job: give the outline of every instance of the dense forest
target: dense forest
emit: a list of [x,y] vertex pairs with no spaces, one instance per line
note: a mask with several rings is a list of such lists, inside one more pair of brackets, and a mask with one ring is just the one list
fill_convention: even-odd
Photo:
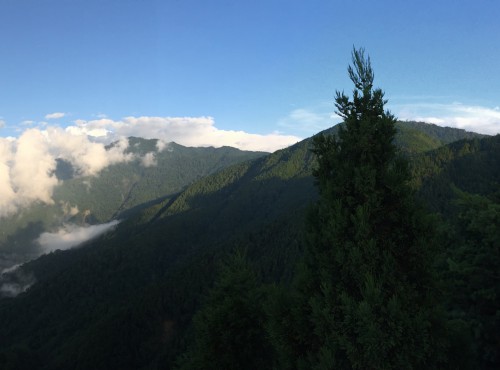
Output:
[[344,123],[283,150],[232,165],[198,179],[169,197],[156,196],[145,205],[129,210],[127,217],[115,230],[79,248],[47,254],[22,266],[8,279],[34,278],[37,283],[17,297],[0,299],[0,365],[2,369],[148,369],[165,368],[192,369],[428,369],[496,369],[500,367],[500,136],[489,137],[417,122],[398,122],[385,108],[384,92],[373,87],[373,71],[364,50],[354,50],[349,75],[354,85],[353,97],[338,92],[334,103]]

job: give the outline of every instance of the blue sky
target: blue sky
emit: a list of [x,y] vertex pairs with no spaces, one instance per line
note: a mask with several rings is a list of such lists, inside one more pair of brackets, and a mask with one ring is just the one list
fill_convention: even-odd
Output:
[[[338,122],[334,114],[333,97],[336,90],[352,90],[346,71],[353,45],[364,47],[371,57],[375,73],[375,83],[386,92],[390,108],[400,119],[415,119],[492,134],[500,132],[500,4],[497,0],[381,1],[285,0],[225,1],[221,0],[0,0],[0,137],[19,137],[25,130],[67,126],[80,133],[112,132],[149,137],[163,135],[191,145],[232,144],[245,148],[246,133],[253,140],[274,141],[278,147],[311,135]],[[207,137],[201,127],[218,140],[202,142],[196,138]],[[237,134],[239,138],[226,142],[219,138]]]

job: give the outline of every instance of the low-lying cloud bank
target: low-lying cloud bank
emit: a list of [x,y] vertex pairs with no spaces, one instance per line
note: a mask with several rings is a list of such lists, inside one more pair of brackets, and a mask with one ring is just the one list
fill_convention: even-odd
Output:
[[30,252],[26,254],[6,254],[0,255],[0,297],[14,297],[24,292],[36,282],[35,276],[24,269],[23,264],[44,254],[57,250],[65,250],[76,247],[87,241],[89,241],[115,228],[120,222],[115,220],[108,223],[96,225],[79,226],[72,224],[64,224],[60,229],[55,232],[44,232],[33,242]]
[[72,248],[97,237],[112,229],[118,225],[119,221],[115,220],[104,224],[84,226],[79,226],[72,224],[66,224],[54,233],[45,232],[36,240],[42,249],[42,253],[46,253],[57,250],[64,250]]

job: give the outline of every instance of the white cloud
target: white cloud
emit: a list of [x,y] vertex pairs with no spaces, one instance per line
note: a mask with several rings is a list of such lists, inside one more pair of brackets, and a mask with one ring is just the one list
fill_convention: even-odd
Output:
[[52,119],[58,119],[63,118],[66,114],[62,112],[56,112],[48,114],[45,117],[45,119],[49,120]]
[[216,129],[213,117],[154,117],[144,116],[142,117],[127,117],[118,121],[103,119],[87,121],[83,120],[77,120],[74,125],[67,129],[85,133],[100,133],[109,140],[113,140],[119,137],[135,136],[150,139],[159,139],[166,142],[175,142],[187,146],[212,146],[217,147],[230,146],[245,150],[267,151],[271,152],[293,144],[302,139],[296,136],[273,133],[264,135],[258,134],[252,134],[242,131]]
[[128,139],[123,137],[118,140],[113,147],[107,150],[103,144],[90,141],[86,135],[76,133],[70,129],[63,129],[54,127],[50,127],[46,131],[51,144],[51,148],[54,155],[58,158],[63,158],[71,162],[79,174],[84,175],[95,175],[104,168],[112,164],[132,160],[134,156],[130,153],[126,154],[124,153],[128,146]]
[[3,215],[15,212],[17,209],[16,194],[11,179],[10,170],[13,162],[12,143],[9,139],[0,138],[0,187],[1,191],[0,204],[0,217]]
[[474,105],[467,105],[455,102],[450,104],[432,103],[400,104],[392,105],[391,108],[399,119],[420,121],[432,123],[442,126],[446,126],[458,128],[480,133],[494,135],[500,133],[500,112],[498,109]]
[[341,118],[334,113],[330,112],[317,112],[309,109],[299,108],[301,109],[296,109],[290,112],[287,117],[281,119],[278,123],[279,126],[309,134],[313,134],[326,129],[341,121]]
[[142,157],[141,162],[144,167],[150,167],[155,166],[157,165],[157,161],[155,155],[156,154],[152,152],[148,152]]
[[128,139],[122,138],[112,148],[106,149],[104,144],[90,141],[87,136],[82,134],[78,135],[58,127],[49,127],[45,131],[37,128],[26,129],[18,139],[0,138],[0,217],[14,213],[21,208],[29,205],[34,202],[53,204],[52,196],[53,190],[59,183],[55,175],[56,159],[60,158],[70,162],[78,175],[96,175],[104,168],[111,164],[126,161],[133,159],[133,154],[124,152],[128,146]]
[[6,124],[6,122],[4,120],[0,119],[0,128],[3,128]]
[[102,128],[89,128],[85,126],[87,125],[81,125],[83,126],[77,125],[79,126],[69,126],[65,129],[69,132],[75,135],[86,135],[95,138],[106,138],[110,132],[106,129]]
[[57,185],[58,181],[54,174],[56,166],[55,158],[50,152],[50,148],[47,136],[45,132],[35,129],[29,129],[24,132],[16,142],[15,152],[13,154],[13,164],[10,169],[10,180],[18,202],[27,203],[37,200],[50,204],[54,203],[51,198],[53,187]]
[[45,253],[59,249],[62,250],[72,248],[101,235],[115,227],[120,221],[115,220],[108,223],[89,226],[79,226],[71,224],[67,224],[55,232],[53,233],[46,232],[42,233],[36,241]]
[[63,215],[67,218],[77,215],[79,212],[78,206],[73,206],[69,203],[68,202],[60,201],[61,208],[63,212]]
[[168,147],[168,143],[165,141],[161,139],[158,139],[156,143],[156,148],[158,152],[161,152]]

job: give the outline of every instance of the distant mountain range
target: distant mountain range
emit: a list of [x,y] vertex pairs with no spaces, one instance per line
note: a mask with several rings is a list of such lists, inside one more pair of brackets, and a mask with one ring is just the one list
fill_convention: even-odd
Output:
[[[61,220],[78,224],[101,224],[120,217],[123,221],[107,233],[77,248],[63,251],[54,251],[3,275],[0,283],[12,287],[31,286],[28,290],[15,298],[0,299],[0,361],[27,367],[35,363],[44,369],[170,368],[190,336],[190,321],[211,284],[220,259],[235,248],[244,248],[252,264],[265,282],[289,282],[302,249],[302,234],[305,210],[318,197],[311,172],[314,165],[310,138],[290,147],[271,154],[243,152],[232,148],[186,148],[176,144],[155,155],[156,166],[146,167],[138,161],[110,166],[97,177],[76,179],[67,163],[60,163],[58,174],[65,184],[55,191],[56,207],[36,206],[17,217],[2,223],[3,243],[0,247],[4,254],[13,253],[24,243],[30,243],[42,232],[58,226]],[[488,137],[461,130],[414,122],[398,122],[397,144],[412,161],[415,187],[421,200],[443,215],[451,214],[452,184],[465,191],[488,195],[494,193],[500,183],[500,136]],[[144,156],[155,146],[155,141],[130,138],[131,148]],[[64,212],[64,204],[78,207],[78,213]],[[334,134],[337,128],[333,127],[323,133]]]

